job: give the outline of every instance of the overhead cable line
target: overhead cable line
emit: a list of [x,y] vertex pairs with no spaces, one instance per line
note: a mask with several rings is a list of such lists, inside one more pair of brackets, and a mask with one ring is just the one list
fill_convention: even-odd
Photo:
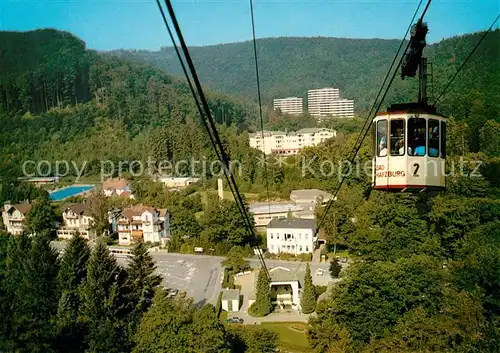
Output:
[[435,104],[440,100],[452,83],[457,76],[474,53],[491,30],[500,17],[500,13],[495,19],[491,25],[483,34],[480,39],[472,50],[452,77],[445,86],[444,88],[437,98],[434,103]]
[[[389,76],[398,57],[402,47],[406,40],[406,38],[411,29],[411,28],[419,10],[423,0],[420,1],[413,15],[409,25],[401,41],[396,53],[388,70],[386,74],[382,84],[374,101],[367,116],[355,142],[354,142],[353,146],[356,146],[359,142],[362,136],[367,124],[371,121],[371,116],[373,111],[386,83]],[[352,155],[350,153],[349,157]]]
[[254,59],[255,65],[256,79],[258,99],[259,109],[259,114],[261,131],[262,153],[262,160],[264,167],[264,174],[266,186],[266,192],[268,207],[268,214],[270,217],[271,211],[270,201],[269,180],[267,164],[265,149],[264,128],[262,106],[260,79],[259,71],[257,50],[256,41],[256,36],[254,15],[253,0],[249,0],[250,7],[251,19],[253,42]]
[[[366,119],[365,124],[369,123],[364,133],[361,130],[360,135],[363,134],[361,139],[357,145],[355,144],[352,151],[354,152],[349,160],[349,166],[353,163],[359,151],[360,150],[373,122],[373,115],[378,112],[395,78],[399,68],[404,60],[404,56],[410,46],[412,41],[410,39],[392,75],[381,99],[380,100],[374,113],[372,109]],[[327,204],[316,230],[316,235],[326,219],[328,212],[334,203],[347,175],[344,172],[342,167],[342,177],[331,200]],[[427,11],[432,0],[428,0],[427,4],[419,20],[422,21]],[[411,27],[421,4],[420,2],[410,23],[409,28]],[[405,36],[402,40],[403,44],[407,35],[409,30],[406,31]],[[389,68],[388,75],[391,73]],[[381,88],[383,88],[383,83]],[[376,101],[374,103],[375,106]]]
[[[197,103],[197,107],[209,135],[212,134],[215,143],[213,146],[222,165],[226,178],[245,224],[245,227],[260,260],[262,266],[269,277],[269,272],[265,263],[261,252],[257,245],[253,225],[246,210],[244,201],[239,191],[235,180],[230,168],[230,159],[224,148],[216,127],[203,90],[191,57],[183,36],[173,8],[170,0],[165,0],[168,11],[188,67],[196,90],[192,90],[193,97]],[[176,52],[179,59],[182,63],[182,57],[177,49]],[[186,69],[184,73],[188,82],[190,78]],[[170,28],[166,19],[163,15],[166,28]],[[171,37],[174,47],[176,47],[176,43],[172,35]],[[157,1],[157,2],[163,14],[159,0]]]
[[[159,8],[161,15],[168,32],[170,38],[173,44],[174,49],[178,57],[184,74],[187,80],[189,87],[197,108],[200,113],[202,120],[210,140],[212,146],[215,151],[217,158],[221,160],[220,154],[217,148],[213,135],[210,130],[204,117],[203,116],[201,105],[192,83],[191,79],[187,71],[185,63],[179,50],[172,32],[162,6],[159,0],[156,0],[157,4]],[[234,195],[232,184],[229,183],[229,187],[233,195]],[[224,173],[227,179],[226,171],[227,170],[223,169]],[[241,212],[239,203],[237,203],[238,208]]]

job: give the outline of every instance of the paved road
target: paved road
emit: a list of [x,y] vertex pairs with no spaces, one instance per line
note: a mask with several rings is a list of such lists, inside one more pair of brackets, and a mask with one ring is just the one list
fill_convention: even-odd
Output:
[[[226,257],[216,256],[170,253],[163,251],[152,251],[150,252],[156,264],[158,273],[162,276],[163,280],[162,285],[168,287],[186,291],[188,295],[194,299],[195,303],[203,304],[206,303],[216,304],[219,293],[221,289],[222,272],[221,261]],[[321,284],[325,285],[331,280],[328,274],[329,263],[310,263],[311,271],[315,284]],[[265,262],[268,268],[282,266],[294,270],[301,268],[305,268],[305,263],[294,261],[272,260],[266,259]],[[125,255],[116,255],[119,263],[123,265],[127,265],[128,257]],[[58,250],[62,250],[67,243],[61,242],[52,242],[53,246]],[[251,266],[255,268],[260,266],[260,261],[257,259],[247,259]],[[321,268],[325,272],[323,276],[316,276],[316,271]]]

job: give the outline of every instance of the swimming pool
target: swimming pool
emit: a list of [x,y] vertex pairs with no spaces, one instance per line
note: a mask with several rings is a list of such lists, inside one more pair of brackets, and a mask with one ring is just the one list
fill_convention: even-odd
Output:
[[65,199],[69,197],[75,196],[90,190],[94,188],[94,186],[92,185],[72,185],[54,191],[50,193],[50,199],[54,201],[57,201]]

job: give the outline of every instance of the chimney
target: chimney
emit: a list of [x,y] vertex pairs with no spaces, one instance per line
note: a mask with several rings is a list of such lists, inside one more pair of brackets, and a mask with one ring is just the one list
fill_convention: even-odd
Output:
[[218,195],[221,200],[223,199],[223,190],[224,192],[223,185],[223,181],[220,177],[218,180]]

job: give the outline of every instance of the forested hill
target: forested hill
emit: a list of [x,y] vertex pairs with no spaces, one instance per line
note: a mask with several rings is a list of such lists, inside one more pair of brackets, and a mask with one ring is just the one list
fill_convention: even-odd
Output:
[[[50,29],[23,32],[0,32],[0,112],[17,115],[27,113],[41,113],[56,107],[65,107],[94,100],[116,111],[120,117],[133,120],[146,103],[159,104],[159,99],[171,103],[167,112],[185,113],[194,109],[189,90],[182,80],[170,76],[164,71],[146,64],[137,63],[126,59],[109,58],[86,48],[83,41],[69,33]],[[245,102],[233,99],[208,91],[211,106],[217,113],[224,104],[226,114],[241,117],[256,111]]]
[[[0,174],[13,176],[25,160],[41,159],[92,160],[98,164],[98,160],[105,158],[132,160],[144,154],[152,154],[153,142],[168,142],[169,146],[160,150],[172,158],[187,158],[194,155],[205,156],[208,143],[198,122],[198,114],[189,90],[184,81],[170,76],[163,70],[144,64],[124,59],[111,58],[85,48],[85,43],[69,33],[48,29],[25,32],[0,32],[0,133],[0,145],[2,152],[0,160]],[[254,103],[240,99],[235,99],[206,90],[210,106],[218,121],[222,121],[220,112],[224,111],[224,122],[245,129],[255,121],[257,111]]]
[[[276,38],[259,39],[257,43],[262,93],[268,104],[272,98],[293,96],[306,97],[308,89],[332,86],[340,88],[342,97],[355,99],[358,113],[370,106],[397,49],[400,40],[326,38],[322,37],[310,38]],[[499,52],[500,30],[496,30],[488,35],[467,66],[457,79],[451,94],[446,97],[443,107],[445,113],[464,114],[464,106],[469,106],[471,101],[479,109],[486,109],[498,112],[499,105],[498,92],[500,92],[500,67]],[[242,95],[255,99],[256,95],[255,73],[252,43],[247,42],[190,48],[203,84],[221,91]],[[439,91],[453,74],[478,41],[481,33],[476,33],[447,39],[427,47],[425,53],[433,64],[435,91]],[[155,52],[147,51],[113,51],[111,54],[153,64],[177,75],[182,75],[173,48],[167,47]],[[389,101],[416,99],[416,79],[403,81],[397,77],[394,93],[389,97]]]

